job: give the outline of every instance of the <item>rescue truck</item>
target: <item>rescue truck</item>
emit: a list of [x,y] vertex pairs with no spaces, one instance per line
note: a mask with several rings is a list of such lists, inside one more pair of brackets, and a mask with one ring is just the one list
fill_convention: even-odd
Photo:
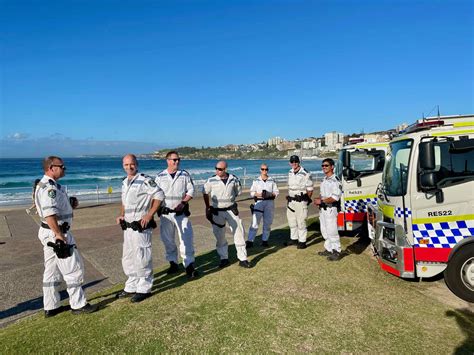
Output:
[[338,229],[340,233],[354,231],[367,234],[367,205],[376,206],[377,200],[376,191],[377,187],[381,181],[386,152],[388,148],[388,142],[376,143],[368,143],[362,140],[343,147],[339,154],[338,160],[336,164],[336,174],[341,181],[342,191],[340,211],[337,219]]
[[474,115],[428,117],[420,120],[409,126],[403,135],[390,141],[381,183],[377,191],[377,210],[369,209],[369,233],[375,254],[382,269],[401,278],[429,278],[444,273],[445,282],[451,291],[460,298],[469,302],[474,302]]

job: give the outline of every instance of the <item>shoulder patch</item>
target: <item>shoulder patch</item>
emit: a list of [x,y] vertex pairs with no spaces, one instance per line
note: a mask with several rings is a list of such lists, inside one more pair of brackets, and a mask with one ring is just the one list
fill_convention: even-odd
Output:
[[156,182],[152,179],[151,178],[148,182],[148,184],[152,187],[157,187],[157,186]]
[[56,190],[52,189],[51,189],[49,190],[48,191],[48,196],[53,199],[56,197]]

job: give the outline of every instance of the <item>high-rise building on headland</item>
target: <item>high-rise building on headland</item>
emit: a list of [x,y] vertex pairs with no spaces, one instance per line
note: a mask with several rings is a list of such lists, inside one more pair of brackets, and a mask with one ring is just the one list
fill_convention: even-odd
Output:
[[340,133],[333,131],[334,132],[325,133],[324,138],[325,136],[325,144],[328,150],[334,150],[341,149],[343,144],[344,138],[344,134]]
[[276,137],[268,139],[268,146],[275,146],[283,142],[283,139],[280,137]]

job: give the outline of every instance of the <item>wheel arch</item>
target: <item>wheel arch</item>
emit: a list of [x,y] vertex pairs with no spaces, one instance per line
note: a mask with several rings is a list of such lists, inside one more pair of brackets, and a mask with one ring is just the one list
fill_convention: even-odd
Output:
[[459,250],[466,245],[474,243],[474,236],[470,236],[465,238],[456,244],[454,248],[451,251],[448,258],[448,263],[458,250]]

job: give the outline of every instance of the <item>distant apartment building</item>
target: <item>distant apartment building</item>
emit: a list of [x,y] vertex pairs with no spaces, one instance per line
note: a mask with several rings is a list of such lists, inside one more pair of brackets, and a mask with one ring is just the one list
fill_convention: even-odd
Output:
[[273,138],[268,139],[268,146],[276,146],[284,141],[283,140],[281,137],[275,137]]
[[295,142],[285,141],[283,141],[276,145],[277,150],[281,151],[286,150],[296,149],[295,148]]
[[325,133],[324,138],[325,136],[325,142],[327,150],[334,151],[342,148],[344,140],[344,134],[340,133],[333,131],[334,132]]
[[317,141],[315,140],[308,140],[310,141],[305,141],[301,142],[301,148],[304,149],[312,149],[317,148]]

